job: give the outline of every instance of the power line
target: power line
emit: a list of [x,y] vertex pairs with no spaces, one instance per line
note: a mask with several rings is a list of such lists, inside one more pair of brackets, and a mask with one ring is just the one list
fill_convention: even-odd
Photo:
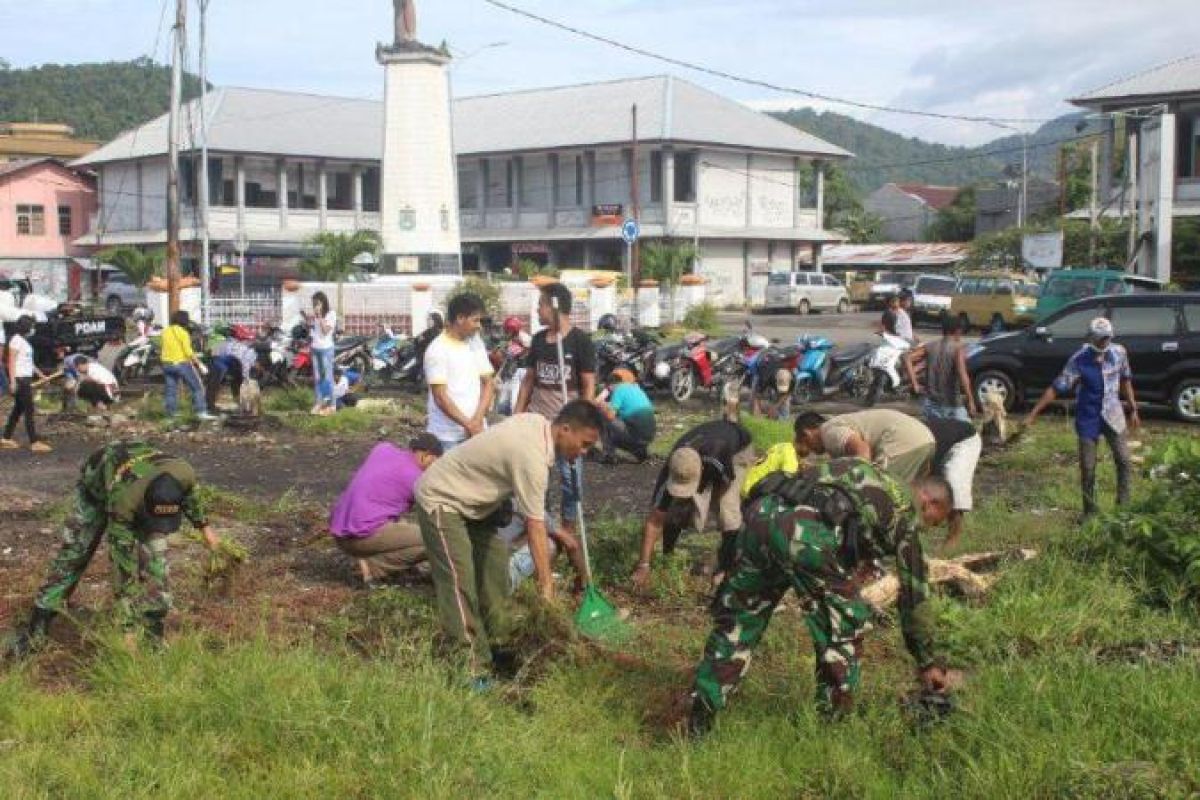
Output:
[[1023,123],[1028,124],[1050,122],[1051,118],[1014,118],[944,113],[857,101],[743,76],[665,55],[631,45],[542,16],[497,0],[482,0],[487,4],[551,27],[637,55],[693,71],[731,81],[787,94],[793,94],[807,98],[866,110],[944,120],[986,123]]

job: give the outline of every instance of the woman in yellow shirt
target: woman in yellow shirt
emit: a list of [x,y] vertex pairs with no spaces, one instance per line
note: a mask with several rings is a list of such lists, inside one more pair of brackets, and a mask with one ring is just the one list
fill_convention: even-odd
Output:
[[190,322],[188,312],[181,310],[171,316],[170,324],[162,333],[161,357],[165,382],[164,406],[168,417],[176,417],[178,400],[178,386],[181,381],[187,387],[193,409],[199,419],[208,420],[217,418],[208,413],[200,375],[203,367],[193,349],[188,328]]

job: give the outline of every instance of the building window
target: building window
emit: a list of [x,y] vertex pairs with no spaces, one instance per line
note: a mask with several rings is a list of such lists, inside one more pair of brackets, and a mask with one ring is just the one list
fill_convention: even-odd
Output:
[[45,231],[44,207],[40,205],[17,205],[17,235],[30,236],[43,236]]
[[678,202],[696,202],[696,155],[692,153],[675,153],[674,158],[674,176],[673,199]]
[[520,199],[522,208],[541,208],[546,205],[547,195],[550,188],[549,181],[548,160],[544,157],[531,156],[520,159]]
[[459,205],[460,209],[477,209],[479,205],[479,193],[478,189],[479,167],[474,163],[462,163],[458,169],[458,185]]
[[60,236],[70,236],[72,233],[72,210],[70,206],[64,205],[58,206],[58,227]]
[[279,203],[278,192],[278,175],[275,160],[247,158],[245,162],[245,205],[249,208],[271,209],[278,208]]
[[510,158],[500,162],[490,160],[487,164],[487,207],[496,209],[511,208],[513,203],[514,164]]
[[650,201],[653,203],[661,203],[663,199],[663,155],[662,151],[652,151],[650,159]]
[[327,170],[326,181],[326,209],[336,211],[352,211],[354,206],[353,195],[353,175],[347,168]]
[[380,211],[381,193],[381,176],[379,167],[367,167],[363,173],[363,211],[370,213],[376,213]]

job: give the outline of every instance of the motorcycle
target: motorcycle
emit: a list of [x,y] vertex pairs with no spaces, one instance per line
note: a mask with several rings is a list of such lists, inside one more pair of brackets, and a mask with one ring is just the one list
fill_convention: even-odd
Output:
[[793,376],[793,402],[803,405],[828,397],[840,391],[850,397],[857,398],[864,397],[870,387],[871,373],[866,361],[872,350],[869,344],[858,345],[839,352],[828,338],[817,335],[802,335],[796,340],[802,354]]
[[685,402],[691,398],[697,389],[717,390],[720,384],[718,366],[721,358],[734,350],[738,342],[738,338],[726,338],[710,344],[709,337],[702,333],[690,333],[685,338],[682,346],[670,361],[670,371],[668,380],[672,397],[678,402]]
[[266,334],[255,339],[253,345],[257,358],[257,363],[260,369],[260,387],[265,388],[273,386],[288,388],[294,385],[292,381],[292,353],[289,348],[289,341],[278,327],[272,326]]
[[[334,366],[355,370],[361,375],[368,375],[371,367],[371,358],[367,336],[344,336],[335,341]],[[306,326],[297,325],[293,328],[291,342],[288,348],[292,354],[290,374],[291,378],[311,377],[313,368],[310,335]]]
[[907,340],[885,331],[878,334],[882,341],[873,351],[868,362],[872,377],[864,402],[867,407],[874,406],[882,393],[893,395],[897,399],[905,399],[909,395],[907,382],[900,375],[900,362],[906,352],[913,347]]
[[657,358],[660,345],[659,341],[655,335],[643,330],[638,329],[626,334],[617,334],[601,340],[597,346],[597,377],[600,383],[605,384],[609,381],[612,371],[619,368],[627,369],[635,375],[639,383],[646,389],[653,389],[661,382],[669,378],[669,365],[665,362],[660,363]]

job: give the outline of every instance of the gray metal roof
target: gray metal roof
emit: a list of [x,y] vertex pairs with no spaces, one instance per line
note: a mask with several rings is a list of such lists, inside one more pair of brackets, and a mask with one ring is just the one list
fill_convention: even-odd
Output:
[[1200,54],[1195,54],[1151,68],[1143,72],[1108,84],[1071,100],[1073,104],[1089,107],[1107,106],[1112,101],[1137,98],[1151,99],[1161,97],[1193,94],[1200,95]]
[[[800,155],[848,158],[849,152],[741,104],[675,77],[662,76],[463,98],[454,101],[455,150],[461,155],[531,151],[628,142],[631,136],[631,105],[638,104],[639,139],[710,145]],[[245,88],[221,88],[209,93],[206,110],[210,149],[217,151],[368,161],[382,158],[383,105],[381,101]],[[167,146],[167,119],[166,114],[122,135],[74,163],[80,166],[166,154]],[[186,104],[180,126],[180,149],[195,149],[192,133],[199,130],[200,111],[199,100]]]

